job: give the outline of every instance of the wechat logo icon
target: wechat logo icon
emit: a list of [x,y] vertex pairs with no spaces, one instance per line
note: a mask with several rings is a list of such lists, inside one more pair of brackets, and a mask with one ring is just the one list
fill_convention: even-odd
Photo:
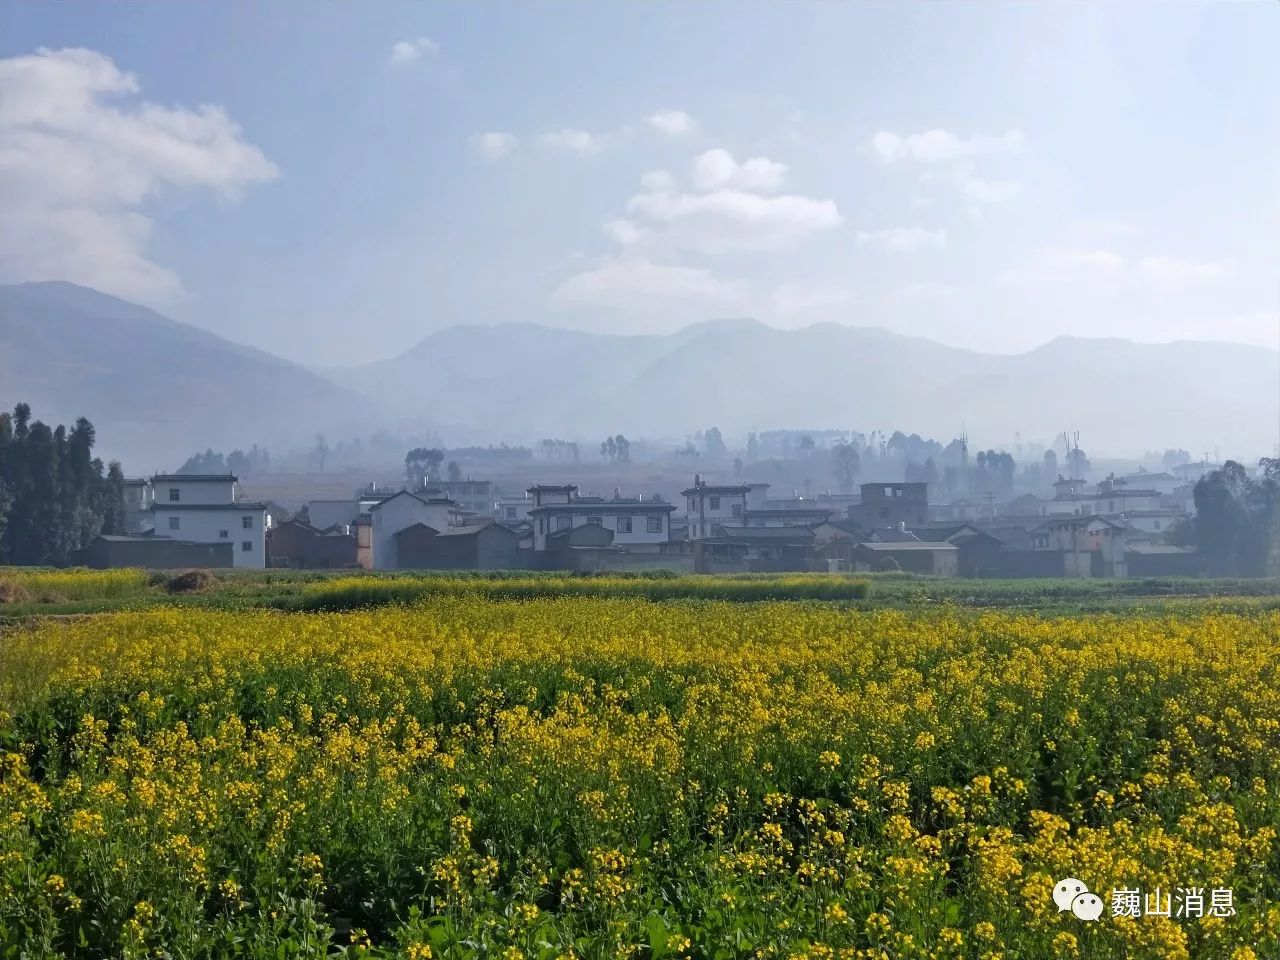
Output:
[[1100,897],[1089,891],[1087,885],[1078,879],[1069,877],[1058,882],[1053,889],[1053,899],[1060,913],[1070,911],[1080,920],[1093,921],[1098,920],[1103,911],[1103,903]]

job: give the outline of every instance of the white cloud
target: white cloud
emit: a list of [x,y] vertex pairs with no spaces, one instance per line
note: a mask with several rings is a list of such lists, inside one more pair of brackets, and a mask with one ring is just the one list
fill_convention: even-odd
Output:
[[640,242],[644,237],[644,232],[635,222],[622,218],[616,218],[608,221],[604,224],[605,233],[618,244],[622,246],[631,246]]
[[654,113],[647,118],[648,124],[655,129],[670,136],[685,136],[697,130],[697,123],[688,113],[678,110],[669,110]]
[[781,188],[787,171],[787,165],[762,157],[752,158],[740,163],[726,150],[717,148],[707,151],[695,158],[693,172],[694,185],[698,190],[707,191],[725,188],[754,192],[773,192]]
[[919,227],[903,227],[872,231],[859,231],[856,236],[857,243],[861,245],[873,245],[890,252],[903,253],[910,253],[928,249],[941,249],[947,245],[947,232],[942,228],[931,230]]
[[1002,272],[996,279],[999,284],[1009,286],[1047,286],[1063,283],[1075,284],[1084,279],[1100,282],[1119,277],[1126,266],[1126,258],[1110,250],[1100,249],[1047,248],[1034,253],[1020,266]]
[[1232,278],[1235,274],[1234,265],[1229,261],[1197,260],[1157,255],[1127,257],[1106,248],[1050,248],[1036,253],[1020,266],[1000,275],[999,281],[1004,284],[1041,286],[1070,285],[1086,279],[1095,283],[1110,283],[1113,289],[1124,288],[1139,294],[1175,293],[1191,286],[1218,283]]
[[566,150],[583,154],[593,154],[599,152],[603,146],[602,138],[584,130],[571,128],[565,128],[560,130],[542,134],[538,139],[540,144],[551,148]]
[[145,256],[153,223],[145,212],[147,202],[166,190],[205,190],[235,201],[247,186],[277,178],[278,170],[219,106],[165,107],[136,99],[140,89],[135,76],[120,70],[110,58],[87,49],[40,50],[33,54],[0,60],[0,196],[0,278],[7,280],[63,279],[85,284],[128,298],[159,304],[181,292],[180,278]]
[[499,160],[514,151],[518,145],[518,139],[514,134],[498,131],[490,131],[475,135],[471,139],[471,144],[478,154],[486,160],[493,161]]
[[641,176],[641,185],[646,191],[655,192],[670,192],[676,188],[676,182],[671,173],[665,170],[652,170]]
[[891,299],[905,303],[934,303],[952,296],[956,291],[953,286],[933,281],[917,281],[904,284],[894,289],[890,295]]
[[877,132],[872,139],[871,146],[875,153],[885,161],[912,160],[925,163],[936,163],[1001,154],[1017,154],[1025,147],[1025,139],[1019,130],[1010,130],[997,136],[975,135],[967,138],[943,129],[936,129],[905,136],[885,131]]
[[755,295],[745,281],[724,278],[699,264],[681,262],[690,254],[714,255],[776,249],[841,224],[840,212],[833,201],[771,192],[780,186],[786,166],[763,157],[739,163],[726,151],[707,151],[696,159],[692,176],[694,187],[682,186],[668,170],[651,170],[641,177],[641,190],[627,201],[625,215],[605,221],[602,228],[619,252],[564,281],[552,296],[558,307],[586,305],[611,308],[650,320],[659,315],[666,324],[705,317],[706,309],[732,307],[783,317],[846,298],[844,291],[780,285],[773,295]]
[[1021,184],[1015,181],[1001,180],[989,180],[977,177],[969,177],[963,180],[962,188],[965,198],[974,204],[995,204],[1009,202],[1018,196],[1021,192]]
[[1192,283],[1215,282],[1229,279],[1234,272],[1231,264],[1217,261],[1203,261],[1161,256],[1148,256],[1141,259],[1138,264],[1138,271],[1144,279],[1160,285],[1179,287]]
[[720,189],[708,193],[646,192],[632,197],[627,206],[628,217],[664,246],[715,254],[743,250],[761,250],[782,247],[815,233],[840,226],[841,218],[835,202],[796,195],[766,196],[733,189]]
[[392,45],[389,56],[389,62],[394,65],[405,65],[416,61],[427,55],[434,54],[439,51],[439,44],[424,35],[411,39],[399,41]]
[[782,321],[818,310],[850,302],[854,295],[848,290],[841,287],[819,284],[784,283],[777,287],[771,295],[771,305],[775,318]]
[[705,269],[659,264],[642,257],[605,258],[597,266],[568,278],[553,293],[553,302],[560,306],[595,306],[630,312],[642,311],[648,307],[674,302],[699,307],[741,305],[747,297],[744,285],[738,281],[721,279]]

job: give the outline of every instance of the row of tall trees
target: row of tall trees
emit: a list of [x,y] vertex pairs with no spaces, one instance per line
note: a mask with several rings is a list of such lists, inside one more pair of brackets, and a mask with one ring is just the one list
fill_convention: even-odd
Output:
[[32,420],[30,406],[19,402],[11,413],[0,411],[0,561],[11,564],[68,564],[73,551],[83,548],[98,533],[117,534],[126,532],[122,469],[116,461],[107,466],[91,454],[97,438],[91,422],[80,417],[69,430],[63,424],[53,428],[38,420]]
[[616,463],[625,463],[630,462],[630,450],[631,444],[624,435],[619,434],[605,438],[600,445],[600,455]]
[[544,438],[539,443],[544,459],[556,462],[570,462],[576,464],[580,462],[580,454],[578,442],[552,438]]

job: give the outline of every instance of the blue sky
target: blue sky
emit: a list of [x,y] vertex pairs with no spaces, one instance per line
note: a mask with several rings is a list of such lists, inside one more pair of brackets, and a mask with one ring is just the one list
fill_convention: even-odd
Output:
[[1218,339],[1275,345],[1280,314],[1280,57],[1280,4],[650,3],[107,4],[69,3],[0,5],[0,281],[61,278],[86,283],[301,362],[331,366],[390,356],[451,324],[531,321],[597,331],[664,332],[701,319],[749,315],[785,328],[825,321],[872,325],[983,350],[1022,351],[1059,335]]

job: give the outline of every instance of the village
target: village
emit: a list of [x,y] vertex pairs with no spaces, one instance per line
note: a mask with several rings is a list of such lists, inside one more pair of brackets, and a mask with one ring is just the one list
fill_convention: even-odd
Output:
[[309,499],[295,512],[250,496],[235,473],[166,473],[125,480],[126,533],[96,537],[72,559],[87,567],[417,570],[562,570],[582,572],[658,570],[692,573],[777,572],[905,572],[945,577],[1105,577],[1197,576],[1204,572],[1195,546],[1170,542],[1170,533],[1195,513],[1194,485],[1211,467],[1189,462],[1166,470],[1111,474],[1095,482],[1058,475],[1052,495],[935,499],[931,492],[941,485],[922,481],[863,482],[853,492],[775,495],[770,483],[695,473],[677,496],[590,490],[575,482],[533,483],[515,491],[486,479],[420,477],[395,489],[369,481],[345,498]]

